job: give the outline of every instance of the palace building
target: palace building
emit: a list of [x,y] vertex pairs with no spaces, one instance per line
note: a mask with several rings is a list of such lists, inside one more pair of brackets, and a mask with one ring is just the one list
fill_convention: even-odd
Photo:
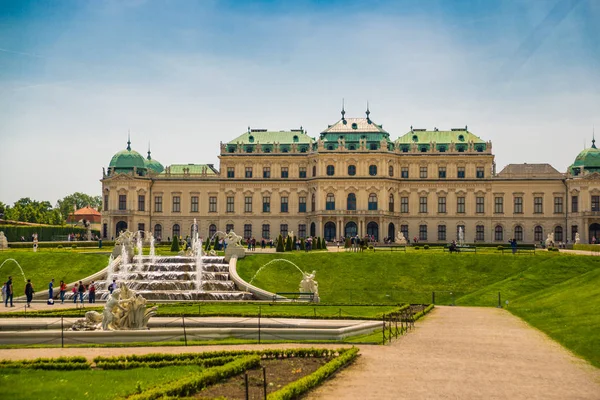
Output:
[[491,143],[470,132],[467,127],[444,130],[415,128],[395,139],[380,125],[371,120],[368,108],[365,118],[346,118],[342,109],[341,119],[321,132],[318,138],[309,137],[302,128],[288,131],[272,131],[248,128],[247,132],[220,146],[220,168],[210,164],[175,164],[165,167],[151,157],[150,150],[146,158],[128,147],[114,155],[101,180],[103,197],[102,234],[105,238],[115,237],[123,229],[149,231],[164,241],[173,237],[190,235],[196,218],[201,237],[210,237],[217,231],[234,231],[245,238],[268,239],[293,231],[298,236],[323,236],[327,241],[351,235],[372,236],[379,241],[402,232],[406,238],[432,243],[455,240],[461,227],[467,243],[504,243],[512,238],[525,243],[539,243],[553,232],[555,242],[573,242],[577,232],[583,244],[600,238],[600,153],[595,144],[581,152],[566,172],[559,172],[549,164],[510,164],[497,173]]

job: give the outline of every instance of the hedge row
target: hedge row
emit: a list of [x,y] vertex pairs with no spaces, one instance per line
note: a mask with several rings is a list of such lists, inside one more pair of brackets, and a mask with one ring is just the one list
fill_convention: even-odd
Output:
[[324,365],[311,374],[289,384],[277,391],[268,395],[266,399],[273,400],[285,400],[297,398],[320,384],[326,379],[332,375],[338,370],[356,359],[358,355],[358,348],[354,347],[349,350],[339,350],[339,356]]
[[0,360],[0,369],[12,368],[27,369],[54,370],[61,370],[65,371],[70,370],[85,370],[90,369],[91,366],[85,357],[60,357],[55,359],[47,358],[41,358],[30,360]]
[[129,400],[152,400],[162,398],[166,396],[188,396],[201,390],[205,387],[218,382],[224,379],[241,373],[249,369],[259,366],[261,358],[257,355],[249,355],[226,364],[202,371],[198,374],[189,375],[181,379],[161,385],[128,397]]
[[[81,227],[63,226],[31,226],[9,225],[0,225],[0,231],[3,231],[9,242],[20,242],[22,235],[26,240],[31,242],[32,234],[37,233],[39,241],[52,241],[54,236],[65,236],[71,234],[78,234],[85,237],[87,234],[87,229]],[[100,235],[99,230],[92,230],[92,235]]]
[[203,359],[197,358],[185,360],[174,360],[152,361],[146,361],[142,362],[138,361],[132,361],[120,360],[112,362],[110,361],[101,361],[96,363],[96,367],[107,370],[122,370],[146,367],[151,368],[161,368],[173,366],[195,365],[207,368],[224,365],[235,360],[236,356],[230,356],[228,357],[218,357],[207,359]]
[[600,245],[598,244],[574,244],[573,247],[574,251],[575,250],[591,251],[600,252]]
[[[57,241],[55,242],[38,242],[38,248],[70,248],[73,246],[81,248],[95,248],[99,247],[99,241]],[[23,248],[33,248],[33,242],[12,242],[14,243],[9,243],[9,247],[14,249]],[[114,246],[114,241],[103,241],[103,246]]]
[[414,321],[416,321],[424,316],[428,313],[434,308],[434,304],[429,304],[424,310],[417,313],[413,315]]

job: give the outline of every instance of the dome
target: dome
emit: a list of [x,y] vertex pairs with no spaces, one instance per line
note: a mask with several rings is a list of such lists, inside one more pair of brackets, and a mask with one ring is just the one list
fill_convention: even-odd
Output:
[[164,168],[162,164],[156,160],[152,159],[151,157],[151,153],[152,152],[148,151],[148,155],[146,160],[145,161],[145,165],[149,170],[154,172],[156,173],[160,173],[164,171]]
[[594,171],[600,171],[600,150],[596,148],[595,144],[595,140],[592,140],[592,147],[585,149],[579,153],[571,167],[572,172],[576,175],[582,172],[582,170],[593,172]]
[[145,160],[138,152],[131,150],[130,141],[127,141],[128,145],[126,149],[118,152],[113,156],[108,166],[117,170],[121,170],[125,169],[129,170],[134,168],[141,169],[146,169],[146,165]]

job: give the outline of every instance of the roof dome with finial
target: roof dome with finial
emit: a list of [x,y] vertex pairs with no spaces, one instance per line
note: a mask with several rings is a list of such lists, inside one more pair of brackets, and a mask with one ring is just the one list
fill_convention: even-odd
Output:
[[151,158],[151,154],[150,147],[148,149],[147,157],[145,161],[145,164],[148,169],[156,173],[160,173],[164,171],[164,166],[159,162],[158,161]]
[[576,175],[577,175],[583,172],[582,169],[589,172],[600,172],[600,150],[595,146],[595,137],[592,141],[592,147],[585,149],[579,153],[571,167],[571,172]]
[[131,170],[134,168],[143,170],[147,169],[146,164],[144,157],[137,152],[131,149],[131,142],[128,136],[127,149],[117,152],[112,158],[109,164],[109,167],[114,168],[118,172],[127,170]]

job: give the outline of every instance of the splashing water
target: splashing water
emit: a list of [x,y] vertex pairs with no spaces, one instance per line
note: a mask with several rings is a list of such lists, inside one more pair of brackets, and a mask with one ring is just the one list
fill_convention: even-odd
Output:
[[141,271],[143,268],[143,258],[142,260],[143,252],[143,240],[141,236],[142,236],[139,231],[136,243],[137,250],[138,256],[136,266],[136,271]]
[[1,264],[0,265],[0,269],[1,269],[3,265],[9,261],[13,261],[19,268],[23,277],[25,284],[27,281],[24,272],[22,268],[18,262],[14,259],[10,258],[8,259],[7,259]]
[[155,240],[154,235],[150,234],[150,248],[149,255],[152,263],[156,262],[155,242]]
[[304,276],[305,272],[300,269],[296,264],[286,259],[274,259],[265,264],[259,268],[252,278],[250,279],[249,284],[253,284],[252,283],[258,274],[265,268],[271,264],[278,262],[284,262],[288,263],[292,265]]
[[202,257],[202,240],[198,239],[195,244],[196,258],[196,290],[202,290],[202,285],[204,270],[203,262]]

